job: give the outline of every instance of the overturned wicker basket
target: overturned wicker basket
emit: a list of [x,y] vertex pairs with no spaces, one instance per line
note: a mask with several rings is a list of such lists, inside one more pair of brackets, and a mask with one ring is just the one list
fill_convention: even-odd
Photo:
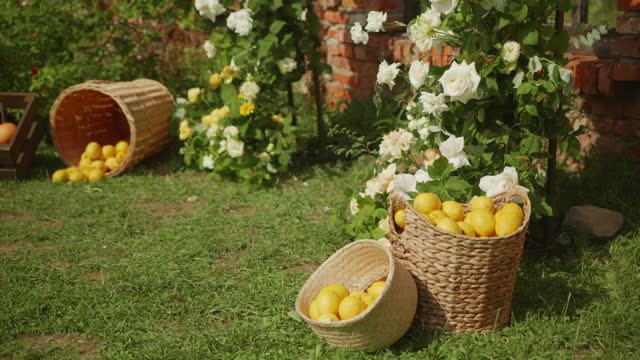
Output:
[[76,166],[87,144],[92,141],[96,141],[102,145],[113,144],[121,140],[127,140],[130,145],[128,154],[118,168],[108,173],[107,177],[117,175],[148,157],[158,152],[170,142],[170,122],[172,111],[175,105],[173,98],[167,89],[159,82],[147,79],[140,79],[135,81],[123,82],[91,81],[70,87],[61,93],[53,105],[50,114],[51,132],[58,152],[65,163],[70,166]]
[[416,322],[423,327],[429,329],[442,329],[459,333],[469,331],[485,333],[493,329],[500,329],[508,324],[513,291],[523,249],[525,234],[529,223],[531,208],[529,200],[525,192],[519,191],[511,194],[503,194],[493,197],[497,210],[514,198],[520,198],[523,204],[524,216],[523,224],[513,233],[507,236],[487,238],[475,238],[450,233],[435,227],[428,222],[399,194],[392,194],[389,198],[389,213],[394,214],[397,209],[404,208],[406,225],[403,232],[398,233],[392,216],[390,216],[391,240],[394,256],[409,270],[416,280],[419,297]]
[[[301,318],[305,320],[316,334],[324,339],[331,345],[345,350],[364,351],[371,351],[388,347],[402,337],[410,327],[416,311],[417,297],[416,285],[411,275],[393,256],[389,247],[373,240],[361,240],[349,244],[336,252],[313,273],[301,289],[296,300],[296,309]],[[323,287],[335,283],[344,284],[350,291],[365,290],[371,283],[387,278],[385,287],[379,296],[366,311],[351,319],[335,322],[320,322],[308,318],[308,310],[312,301]]]

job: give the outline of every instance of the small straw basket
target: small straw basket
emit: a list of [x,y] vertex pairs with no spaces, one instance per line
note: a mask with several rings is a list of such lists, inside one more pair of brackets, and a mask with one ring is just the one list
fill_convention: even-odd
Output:
[[121,140],[129,141],[129,152],[119,167],[106,175],[115,176],[161,150],[170,142],[170,120],[175,103],[169,91],[159,82],[147,79],[140,79],[126,82],[90,81],[70,87],[61,93],[53,104],[50,114],[51,133],[58,152],[65,163],[69,166],[76,166],[87,144],[92,141],[96,141],[101,145],[114,144]]
[[[523,224],[513,233],[506,236],[486,238],[474,238],[450,233],[437,228],[424,219],[400,194],[394,193],[388,197],[389,213],[394,214],[397,209],[405,209],[405,230],[399,233],[391,215],[389,220],[393,253],[414,277],[417,283],[419,300],[415,323],[424,328],[433,330],[438,329],[456,333],[469,332],[485,333],[495,329],[500,329],[508,324],[512,297],[531,211],[531,206],[525,191],[516,190],[508,194],[500,194],[492,198],[497,210],[513,199],[519,198],[522,202],[524,214]],[[469,211],[468,204],[464,210]]]
[[[315,333],[334,347],[355,351],[372,351],[388,347],[402,337],[410,327],[415,314],[417,302],[417,291],[415,282],[407,270],[394,258],[388,246],[372,240],[361,240],[350,243],[336,252],[319,267],[309,278],[301,289],[296,300],[296,309],[299,316],[307,322]],[[308,318],[308,310],[312,301],[323,287],[334,283],[343,284],[351,291],[364,290],[371,284],[386,278],[385,287],[379,296],[366,311],[351,319],[334,322],[320,322]]]

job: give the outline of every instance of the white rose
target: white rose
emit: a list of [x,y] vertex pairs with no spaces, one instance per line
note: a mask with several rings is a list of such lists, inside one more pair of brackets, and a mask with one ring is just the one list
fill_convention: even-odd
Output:
[[459,64],[455,62],[452,63],[450,68],[446,71],[438,81],[439,81],[443,88],[444,94],[450,97],[452,101],[458,100],[465,104],[471,99],[478,99],[477,89],[481,79],[475,68],[475,63],[468,64],[464,61]]
[[251,12],[247,9],[242,9],[232,13],[228,16],[226,24],[228,28],[229,28],[241,36],[247,36],[252,29],[253,25],[253,20],[251,17]]
[[378,223],[378,227],[383,230],[385,234],[389,234],[390,232],[389,218],[388,215],[385,219],[381,219]]
[[431,0],[431,8],[432,8],[437,11],[446,15],[447,14],[451,13],[456,7],[458,3],[458,0]]
[[423,107],[424,112],[431,115],[438,116],[449,109],[445,101],[444,94],[435,95],[434,93],[422,92],[419,99]]
[[203,46],[203,47],[208,58],[214,58],[216,54],[216,49],[215,45],[208,40],[206,40]]
[[431,49],[433,38],[435,35],[435,28],[439,26],[441,23],[440,13],[432,9],[428,9],[425,13],[421,14],[407,29],[408,35],[411,41],[415,43],[419,51],[423,52]]
[[519,185],[517,170],[513,167],[504,167],[503,173],[493,176],[485,176],[480,179],[479,186],[481,190],[485,191],[486,195],[490,197],[506,192],[512,191],[516,189],[520,189],[526,192],[529,190]]
[[299,17],[299,20],[303,21],[303,22],[307,20],[307,15],[308,9],[305,8],[301,13]]
[[216,124],[212,125],[207,129],[206,134],[207,138],[212,139],[216,137],[219,129],[218,125],[214,125]]
[[180,119],[184,119],[186,115],[186,110],[184,108],[180,108],[176,110],[175,114],[176,118]]
[[244,151],[244,144],[242,141],[236,140],[232,138],[228,138],[226,144],[226,149],[230,157],[234,158],[242,156]]
[[298,81],[292,83],[292,87],[294,91],[295,92],[306,95],[308,95],[309,91],[309,89],[306,82],[302,79]]
[[352,198],[349,205],[349,208],[352,215],[356,215],[357,214],[359,210],[358,203],[356,198]]
[[379,174],[375,177],[367,181],[366,186],[365,193],[364,191],[365,196],[370,196],[371,198],[375,198],[377,194],[380,194],[391,191],[397,167],[396,168],[396,164],[391,164]]
[[387,13],[378,11],[370,11],[368,14],[367,21],[366,30],[370,32],[377,32],[384,31],[384,24],[387,20]]
[[245,100],[249,101],[253,101],[257,96],[261,89],[260,88],[258,84],[253,81],[245,81],[241,86],[239,90],[240,92],[243,96]]
[[416,182],[419,183],[424,183],[428,182],[432,180],[429,175],[428,172],[423,169],[419,169],[415,174]]
[[232,139],[234,139],[238,137],[239,132],[236,126],[227,126],[223,131],[223,135],[227,140]]
[[266,166],[267,171],[270,173],[274,174],[278,171],[277,170],[271,163],[267,163]]
[[429,64],[421,61],[412,61],[409,71],[409,76],[411,85],[416,89],[417,89],[423,86],[428,75],[429,69],[430,68]]
[[281,74],[285,74],[289,73],[293,71],[297,68],[297,63],[293,58],[287,57],[278,61],[277,65],[281,73]]
[[403,157],[403,154],[409,150],[416,140],[413,134],[403,129],[398,129],[385,135],[379,147],[379,155],[381,159],[390,162]]
[[395,85],[395,78],[400,72],[399,68],[400,64],[396,63],[388,64],[384,59],[379,66],[377,77],[377,84],[387,84],[390,89]]
[[464,151],[464,137],[458,137],[450,136],[447,140],[441,143],[439,147],[440,152],[453,166],[455,170],[461,167],[470,165],[466,154]]
[[202,164],[203,168],[211,170],[215,169],[214,168],[214,161],[213,156],[209,155],[205,156],[204,156],[202,160]]
[[507,41],[503,46],[501,50],[501,56],[505,63],[511,64],[517,62],[520,54],[521,47],[519,43],[514,41]]
[[350,31],[351,37],[354,44],[367,44],[369,37],[367,32],[363,30],[362,25],[358,22],[357,22],[351,27]]
[[217,16],[225,12],[225,6],[218,1],[220,0],[195,0],[195,6],[201,16],[207,16],[211,21],[215,22]]
[[269,161],[271,157],[270,156],[267,152],[263,152],[259,154],[258,153],[258,157],[261,161],[265,162],[267,162]]
[[409,200],[410,198],[408,193],[413,192],[417,192],[416,186],[417,182],[416,176],[412,174],[399,174],[394,177],[393,183],[393,191],[394,191],[402,195],[405,199]]

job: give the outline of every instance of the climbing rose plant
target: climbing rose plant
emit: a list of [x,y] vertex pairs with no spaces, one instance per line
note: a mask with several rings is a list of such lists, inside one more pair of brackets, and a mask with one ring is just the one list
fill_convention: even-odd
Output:
[[[527,190],[535,216],[550,215],[552,211],[545,198],[546,164],[549,157],[549,140],[557,141],[562,152],[573,157],[579,156],[579,143],[576,137],[582,130],[573,128],[565,115],[573,87],[572,73],[562,67],[569,39],[567,32],[557,32],[547,22],[557,10],[569,10],[570,1],[544,0],[535,1],[525,0],[434,0],[421,2],[425,12],[406,25],[408,37],[414,42],[414,50],[421,52],[446,45],[460,49],[450,65],[443,67],[431,66],[418,58],[408,66],[384,61],[380,64],[374,103],[381,104],[383,96],[395,96],[398,103],[402,104],[396,123],[397,129],[385,135],[376,152],[371,153],[376,159],[374,172],[362,190],[353,190],[350,206],[351,218],[346,231],[359,238],[379,238],[385,236],[388,194],[395,191],[410,199],[418,192],[435,192],[444,200],[468,201],[474,195],[493,195],[519,188]],[[367,44],[369,25],[355,24],[351,31],[354,42]],[[383,16],[375,14],[374,29]]]

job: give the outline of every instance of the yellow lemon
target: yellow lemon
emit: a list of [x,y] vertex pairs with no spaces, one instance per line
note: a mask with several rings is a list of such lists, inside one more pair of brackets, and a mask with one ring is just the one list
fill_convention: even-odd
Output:
[[340,319],[334,314],[330,313],[326,313],[321,315],[317,318],[317,321],[324,322],[333,322],[340,321]]
[[524,219],[524,213],[522,209],[518,204],[511,202],[505,204],[500,210],[502,213],[509,214],[514,216],[522,222]]
[[85,168],[90,167],[92,160],[88,158],[84,157],[86,158],[81,158],[80,162],[78,163],[78,167],[83,168]]
[[457,224],[464,234],[471,237],[475,237],[476,235],[475,231],[472,226],[468,223],[463,221],[458,221]]
[[361,300],[367,305],[369,305],[374,301],[372,297],[368,294],[363,291],[354,291],[350,293],[349,296],[355,296],[360,297]]
[[429,216],[433,221],[436,225],[439,219],[444,217],[448,217],[448,216],[444,211],[440,210],[436,210],[429,213]]
[[112,145],[106,145],[102,147],[102,155],[103,159],[107,159],[107,158],[115,156],[116,151],[114,146]]
[[493,235],[495,230],[495,220],[494,216],[489,209],[485,208],[475,208],[469,215],[471,224],[477,235],[487,237]]
[[69,173],[68,177],[69,181],[74,182],[79,182],[84,181],[86,180],[86,176],[80,171],[73,171]]
[[87,155],[86,151],[82,153],[81,156],[81,160],[83,159],[87,159],[91,160],[89,156]]
[[105,164],[106,168],[110,171],[112,171],[118,168],[120,164],[120,162],[114,157],[110,157],[105,160]]
[[126,157],[126,153],[122,152],[117,152],[115,157],[119,164],[123,162],[124,158]]
[[374,301],[378,298],[384,287],[386,283],[385,281],[377,281],[370,285],[368,289],[367,288],[367,293],[371,296]]
[[212,89],[215,90],[219,88],[221,84],[222,79],[219,73],[215,73],[211,75],[209,79],[209,84]]
[[450,218],[457,222],[463,220],[465,214],[463,205],[457,202],[453,201],[446,201],[442,203],[442,211]]
[[348,296],[343,299],[339,306],[338,314],[341,320],[346,320],[355,317],[365,310],[366,310],[366,304],[362,301],[360,297],[356,296]]
[[327,313],[338,314],[338,309],[340,302],[338,296],[335,292],[331,291],[321,291],[316,298],[317,306],[316,304],[318,316]]
[[68,180],[68,175],[66,170],[65,169],[61,169],[56,171],[52,174],[51,180],[52,178],[52,182],[64,182]]
[[467,224],[471,225],[469,214],[470,213],[466,213],[464,217],[463,222],[467,223]]
[[470,207],[473,212],[474,209],[483,208],[487,209],[492,213],[496,212],[495,211],[495,205],[493,201],[490,197],[484,196],[477,196],[472,199],[470,203]]
[[107,168],[106,169],[105,161],[101,160],[94,160],[91,164],[90,168],[91,167],[93,169],[99,169],[105,172]]
[[309,310],[309,317],[313,320],[317,320],[319,316],[317,306],[317,302],[315,299],[311,304]]
[[435,226],[435,222],[434,221],[428,214],[424,214],[420,213],[424,219],[428,221],[430,224]]
[[404,229],[406,225],[405,220],[405,213],[403,209],[399,209],[394,215],[394,219],[395,223],[399,228]]
[[89,172],[88,176],[87,177],[90,183],[91,182],[95,182],[101,180],[104,176],[104,170],[96,168],[92,168]]
[[441,209],[441,202],[438,196],[434,193],[422,193],[417,195],[413,203],[414,208],[420,213],[425,214],[429,214],[433,211]]
[[335,292],[338,296],[338,301],[342,301],[345,297],[349,295],[349,290],[344,286],[340,284],[333,284],[326,286],[319,292],[327,291],[331,291]]
[[88,167],[84,167],[86,168],[82,168],[79,170],[87,179],[89,175],[92,168]]
[[116,152],[121,152],[126,154],[128,152],[129,148],[129,144],[127,141],[121,140],[123,141],[120,141],[116,144],[115,149]]
[[100,159],[102,155],[102,151],[101,147],[98,143],[94,141],[95,142],[90,142],[86,147],[85,152],[87,156],[90,160],[95,160]]
[[514,232],[519,228],[522,223],[514,216],[506,215],[496,219],[495,226],[495,234],[498,236],[503,236],[508,235]]
[[442,217],[436,221],[436,227],[437,227],[445,231],[456,234],[460,234],[463,232],[454,220],[448,217]]

